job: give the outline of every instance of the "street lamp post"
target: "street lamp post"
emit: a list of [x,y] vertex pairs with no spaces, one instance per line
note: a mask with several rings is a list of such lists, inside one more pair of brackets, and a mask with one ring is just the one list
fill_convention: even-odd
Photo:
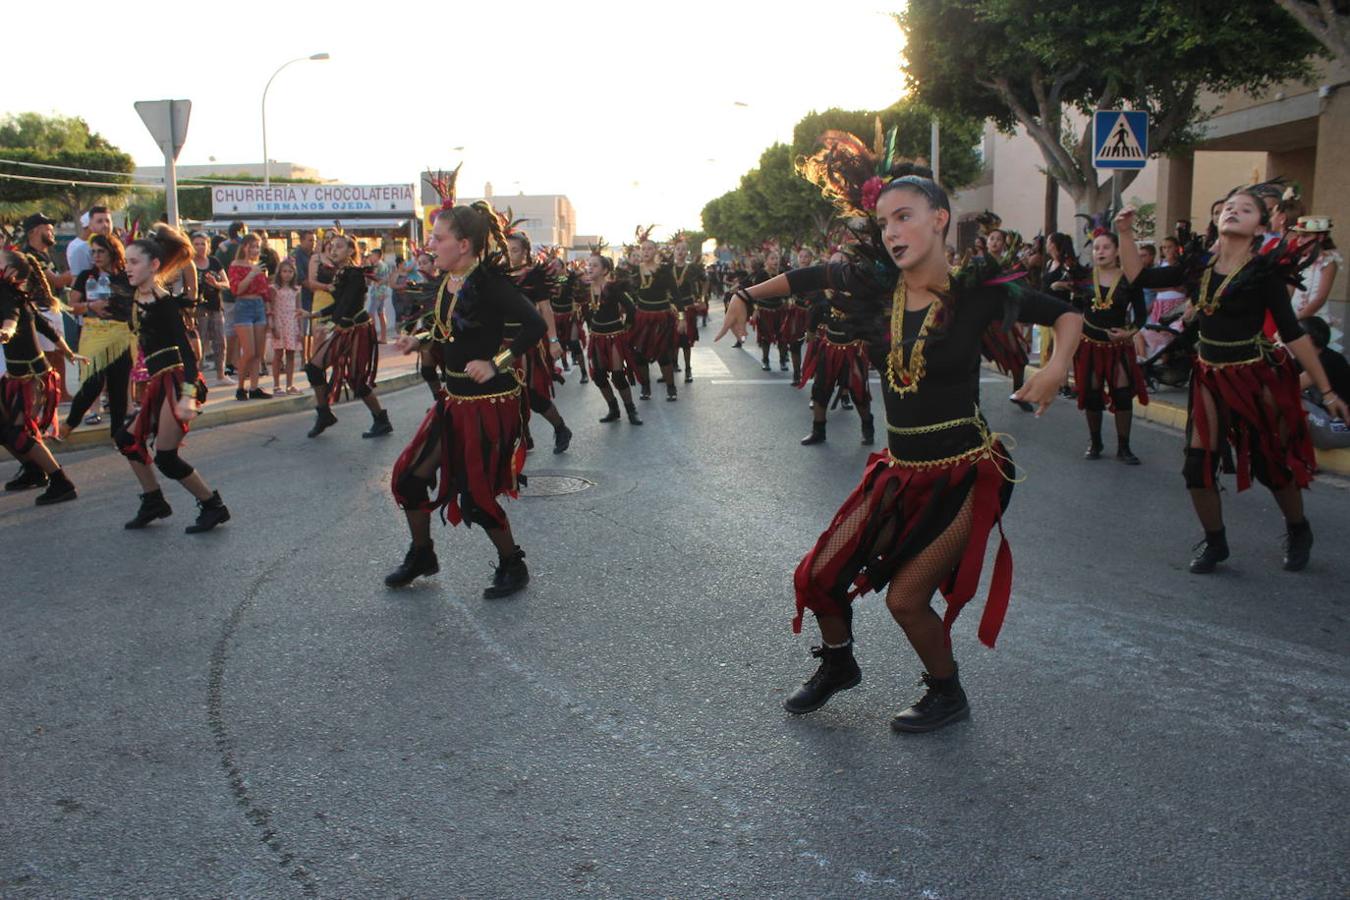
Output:
[[267,94],[272,82],[281,71],[293,63],[308,60],[322,61],[331,58],[328,53],[324,52],[290,60],[280,66],[269,79],[265,87],[262,97],[262,130],[264,165],[264,187],[270,186],[270,163],[267,146],[266,105]]

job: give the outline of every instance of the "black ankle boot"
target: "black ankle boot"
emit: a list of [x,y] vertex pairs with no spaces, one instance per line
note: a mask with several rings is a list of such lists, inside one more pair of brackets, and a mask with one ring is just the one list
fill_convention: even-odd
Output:
[[207,532],[228,521],[231,517],[228,509],[223,503],[218,492],[213,492],[210,498],[198,501],[199,511],[195,524],[185,527],[185,533],[194,534]]
[[611,423],[618,422],[621,417],[619,405],[616,400],[609,400],[609,411],[607,415],[599,419],[599,423]]
[[552,452],[556,455],[564,453],[570,445],[573,433],[564,423],[555,430],[555,445]]
[[48,477],[48,485],[46,490],[36,498],[35,503],[39,506],[50,505],[76,499],[77,493],[74,485],[65,474],[63,469],[58,469]]
[[46,486],[49,480],[47,474],[34,465],[24,462],[16,476],[4,485],[5,491],[17,491]]
[[320,435],[325,430],[338,422],[337,418],[332,412],[330,407],[326,406],[316,408],[316,420],[314,425],[306,435],[310,438],[314,438]]
[[639,400],[651,400],[650,384],[642,384],[640,389]]
[[1313,544],[1313,535],[1307,519],[1297,524],[1288,524],[1284,544],[1283,568],[1287,571],[1302,571],[1309,562],[1311,549]]
[[771,371],[771,364],[769,358],[766,354],[763,358],[761,367],[763,371]]
[[826,442],[826,423],[813,421],[811,434],[801,439],[800,443],[804,446],[819,444]]
[[1134,466],[1140,465],[1141,461],[1133,454],[1127,442],[1123,442],[1118,445],[1118,450],[1116,455],[1116,459],[1123,464]]
[[157,489],[151,492],[140,495],[141,503],[140,507],[134,518],[124,524],[124,528],[130,530],[140,530],[156,519],[166,518],[172,514],[172,509],[165,499],[161,490]]
[[512,555],[499,561],[491,585],[482,592],[485,599],[495,599],[505,597],[515,593],[524,588],[529,583],[529,573],[524,561],[525,553],[518,546]]
[[835,693],[855,687],[861,682],[861,671],[853,655],[853,643],[851,639],[845,646],[839,647],[818,646],[811,649],[811,656],[821,659],[821,664],[811,678],[784,701],[784,708],[791,714],[803,714],[816,710],[825,704]]
[[630,424],[638,426],[642,425],[643,423],[638,414],[636,406],[632,404],[626,404],[627,417]]
[[693,379],[692,372],[692,368],[691,364],[687,364],[685,368],[684,383],[692,383]]
[[850,396],[846,393],[840,398],[840,405],[842,409],[849,410],[853,409],[853,404]]
[[434,541],[424,546],[411,545],[401,565],[383,579],[387,587],[405,587],[418,577],[433,575],[439,572],[438,560],[434,551]]
[[969,704],[965,693],[960,684],[958,673],[954,671],[950,678],[940,679],[923,672],[921,681],[927,688],[926,693],[914,705],[895,716],[890,726],[898,732],[915,733],[932,731],[969,716]]
[[371,428],[362,434],[362,438],[372,438],[391,434],[393,430],[388,414],[388,410],[383,410],[373,415]]
[[667,402],[674,402],[678,400],[677,389],[672,378],[671,382],[667,383],[666,398]]
[[871,414],[861,418],[861,443],[866,446],[872,446],[875,442],[875,427],[874,418]]
[[585,361],[579,358],[575,362],[580,374],[580,383],[585,384],[589,383],[587,368]]
[[1090,441],[1089,446],[1084,454],[1084,459],[1089,460],[1100,460],[1104,444],[1099,439],[1095,438]]
[[1189,565],[1190,572],[1194,574],[1208,574],[1214,571],[1218,563],[1229,558],[1229,549],[1226,539],[1226,529],[1221,529],[1214,532],[1206,532],[1205,539],[1192,549],[1200,551],[1191,561]]

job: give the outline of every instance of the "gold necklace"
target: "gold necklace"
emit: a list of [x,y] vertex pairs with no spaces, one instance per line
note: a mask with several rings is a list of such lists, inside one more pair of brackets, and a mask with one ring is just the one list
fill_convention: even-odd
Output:
[[683,268],[673,267],[674,276],[677,287],[681,287],[690,265],[686,263]]
[[1100,270],[1094,266],[1093,275],[1094,298],[1091,306],[1094,311],[1102,311],[1110,309],[1113,305],[1114,297],[1116,291],[1124,277],[1122,273],[1111,286],[1106,295],[1102,296],[1099,276]]
[[1225,277],[1211,298],[1209,291],[1209,287],[1214,269],[1217,262],[1217,258],[1206,267],[1201,280],[1199,295],[1195,304],[1198,309],[1206,315],[1211,315],[1218,309],[1222,297],[1226,290],[1234,279],[1245,267],[1251,258],[1245,260],[1231,273]]
[[923,352],[929,330],[936,319],[938,309],[942,301],[936,297],[929,306],[914,342],[908,365],[904,365],[904,325],[907,290],[905,282],[901,277],[894,294],[891,322],[892,348],[888,358],[888,377],[892,390],[900,395],[917,392],[919,384],[926,372],[926,362]]
[[[444,335],[446,342],[454,342],[455,338],[452,330],[453,314],[461,294],[465,281],[474,268],[472,265],[462,276],[449,275],[441,282],[435,307],[435,320],[439,333]],[[447,291],[447,287],[452,280],[458,280],[460,284],[455,291],[445,316],[441,315],[441,301]]]

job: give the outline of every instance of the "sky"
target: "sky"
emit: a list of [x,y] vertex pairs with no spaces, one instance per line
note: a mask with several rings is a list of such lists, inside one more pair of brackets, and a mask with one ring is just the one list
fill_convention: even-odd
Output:
[[66,0],[61,20],[90,22],[90,28],[65,28],[67,54],[54,53],[48,41],[12,42],[5,54],[11,77],[0,98],[0,114],[27,111],[79,116],[142,165],[162,165],[162,155],[132,108],[134,100],[190,99],[194,107],[179,165],[262,161],[261,100],[268,78],[287,60],[327,51],[331,60],[297,62],[275,77],[267,98],[268,156],[302,164],[345,183],[412,183],[426,167],[449,169],[461,161],[460,194],[476,197],[490,181],[496,195],[566,193],[576,209],[578,234],[601,234],[613,243],[631,237],[636,224],[657,224],[657,236],[697,226],[704,203],[732,188],[774,140],[790,140],[793,126],[807,112],[833,107],[876,109],[892,104],[903,92],[901,33],[892,16],[903,0],[841,0],[755,4],[686,0],[672,5],[600,1],[583,4],[527,0],[472,4],[259,4],[261,14],[244,23],[229,5],[170,4],[171,15],[122,12],[109,19],[107,4]]

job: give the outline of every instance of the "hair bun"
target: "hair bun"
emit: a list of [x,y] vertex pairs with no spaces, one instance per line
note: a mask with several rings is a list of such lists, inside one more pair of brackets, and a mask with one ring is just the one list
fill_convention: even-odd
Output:
[[933,172],[930,167],[907,161],[901,161],[892,166],[888,174],[891,179],[909,176],[915,176],[933,180]]

